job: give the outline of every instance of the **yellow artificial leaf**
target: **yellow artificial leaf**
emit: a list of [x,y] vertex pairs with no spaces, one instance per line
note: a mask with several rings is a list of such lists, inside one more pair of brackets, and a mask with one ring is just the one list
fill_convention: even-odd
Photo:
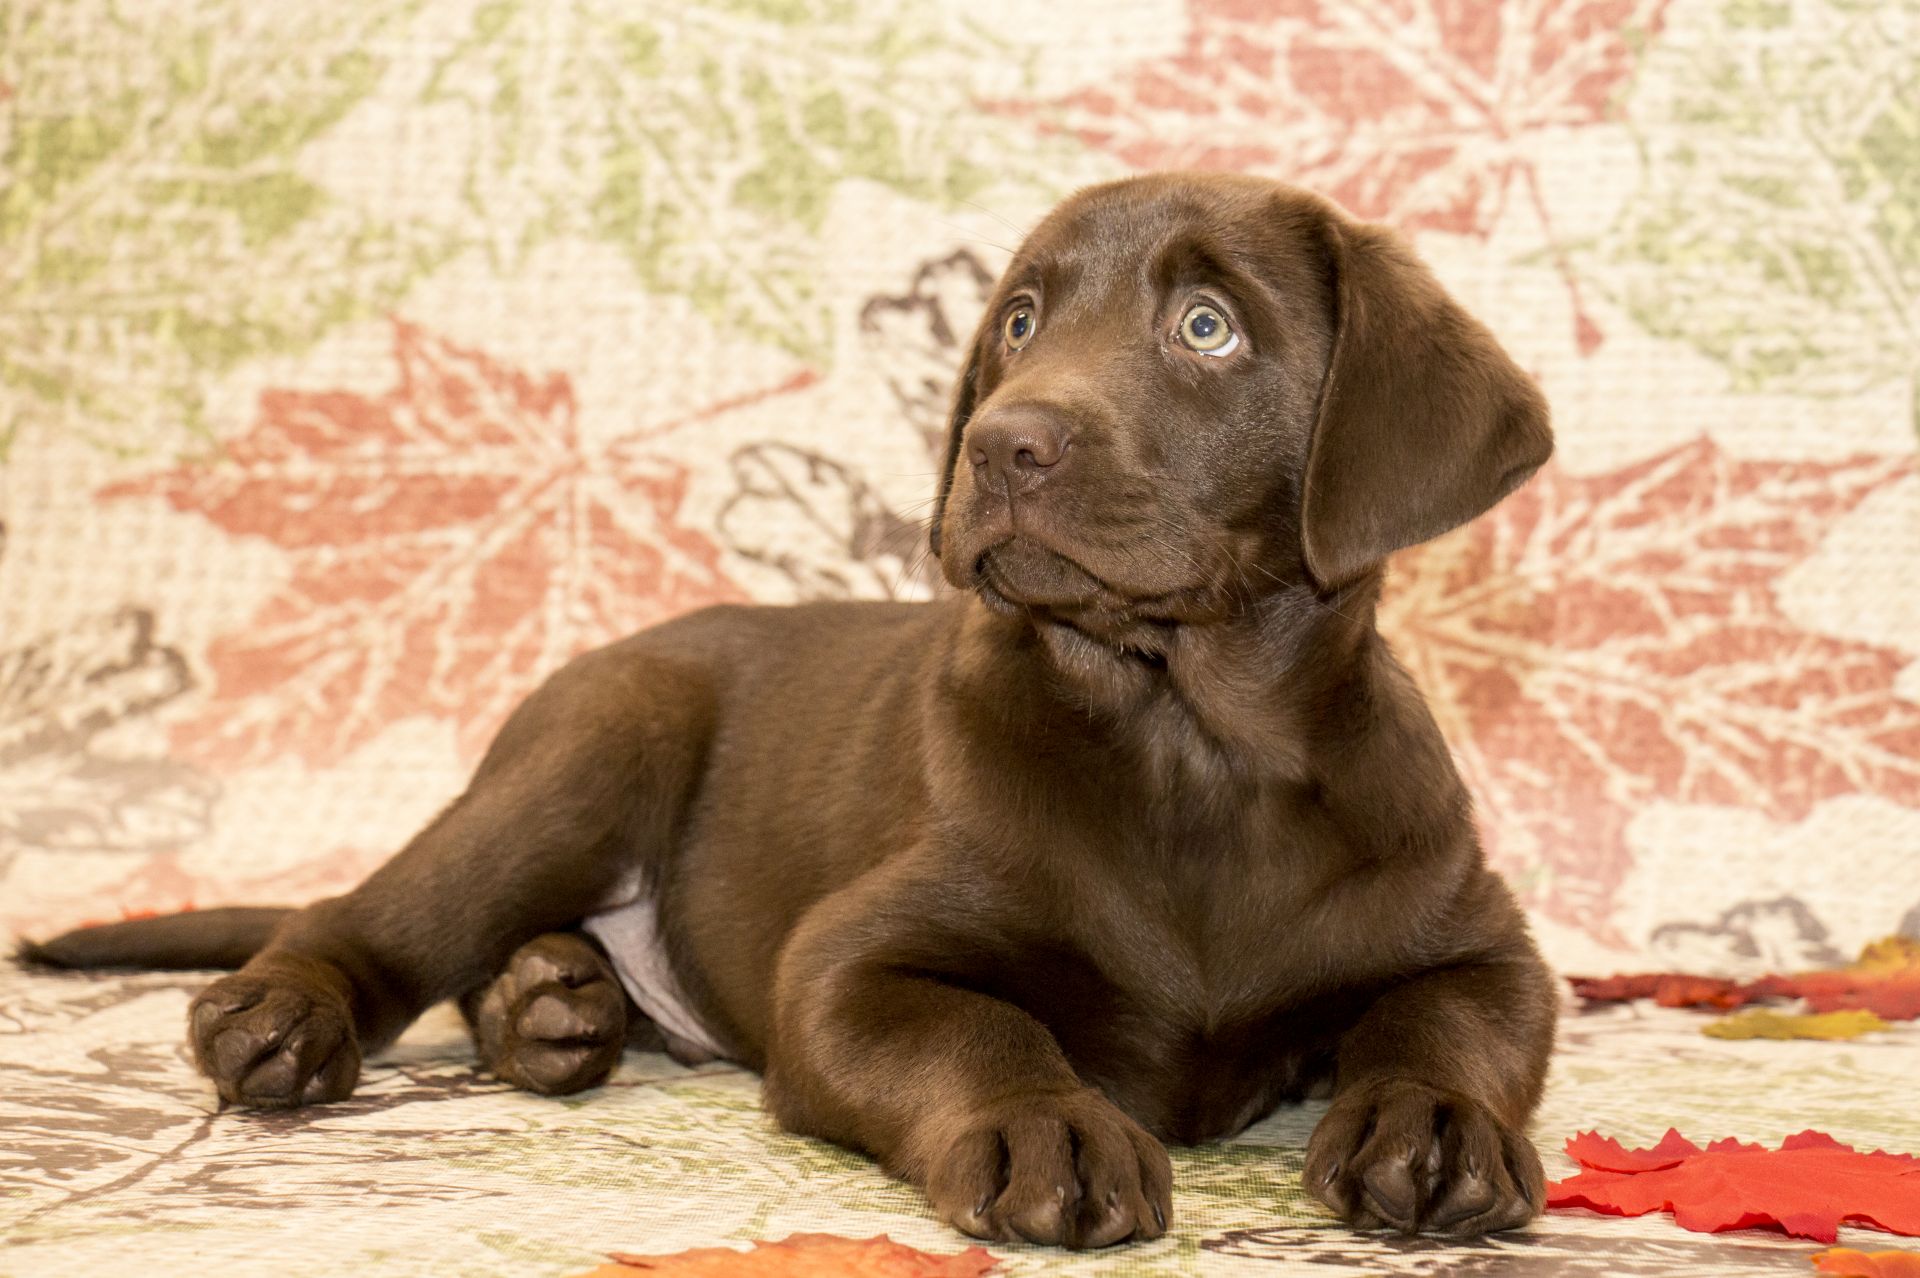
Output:
[[1920,971],[1920,939],[1901,935],[1892,935],[1870,943],[1865,947],[1860,957],[1851,967],[1853,971],[1888,975],[1908,971]]
[[1861,1010],[1844,1010],[1805,1015],[1787,1014],[1764,1009],[1755,1009],[1717,1020],[1703,1026],[1702,1033],[1720,1039],[1827,1040],[1846,1040],[1856,1038],[1866,1033],[1888,1029],[1888,1023],[1876,1014]]

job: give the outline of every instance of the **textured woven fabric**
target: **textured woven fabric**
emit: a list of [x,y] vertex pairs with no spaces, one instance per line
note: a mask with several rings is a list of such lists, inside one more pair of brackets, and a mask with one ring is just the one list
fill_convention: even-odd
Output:
[[[1920,5],[1911,0],[975,0],[485,0],[52,0],[0,6],[0,927],[37,932],[134,910],[313,899],[355,883],[450,799],[507,710],[566,656],[709,601],[926,596],[938,587],[921,538],[954,365],[1010,244],[1070,189],[1147,167],[1239,168],[1301,182],[1400,229],[1547,389],[1560,445],[1550,469],[1486,519],[1397,560],[1380,619],[1432,702],[1476,797],[1489,853],[1526,901],[1551,958],[1582,970],[1669,964],[1737,974],[1823,964],[1920,918],[1920,81]],[[476,1080],[445,1025],[378,1065],[354,1103],[307,1116],[214,1116],[177,1043],[186,981],[34,977],[0,976],[0,1272],[53,1273],[136,1255],[155,1273],[283,1257],[288,1271],[557,1273],[607,1247],[658,1250],[822,1228],[953,1248],[911,1195],[854,1158],[768,1130],[747,1077],[631,1056],[618,1086],[565,1103],[513,1095]],[[1879,1088],[1916,1054],[1911,1025],[1866,1045],[1712,1043],[1670,1016],[1576,1020],[1537,1136],[1549,1150],[1577,1126],[1768,1140],[1814,1125],[1853,1143],[1920,1149],[1907,1102]],[[1262,1127],[1246,1145],[1182,1154],[1181,1227],[1158,1247],[1072,1263],[1088,1274],[1239,1264],[1252,1271],[1570,1272],[1588,1246],[1619,1246],[1595,1272],[1764,1270],[1777,1246],[1686,1237],[1663,1222],[1553,1220],[1474,1255],[1328,1233],[1297,1191],[1308,1110]]]
[[[179,1033],[194,980],[176,976],[56,977],[0,972],[0,1184],[0,1273],[36,1278],[88,1278],[137,1258],[144,1274],[565,1275],[593,1267],[604,1250],[663,1252],[813,1232],[890,1237],[932,1252],[954,1253],[967,1241],[933,1220],[918,1194],[836,1147],[777,1132],[759,1108],[755,1078],[727,1065],[684,1069],[662,1056],[631,1052],[611,1084],[563,1101],[535,1097],[478,1076],[459,1018],[441,1008],[368,1068],[352,1101],[293,1113],[216,1113],[211,1092],[192,1074]],[[1815,1245],[1753,1230],[1718,1236],[1688,1234],[1660,1215],[1626,1221],[1567,1211],[1477,1245],[1354,1233],[1336,1224],[1300,1188],[1306,1140],[1324,1102],[1286,1108],[1227,1145],[1174,1150],[1176,1227],[1155,1243],[1077,1257],[1054,1249],[993,1245],[1010,1274],[1124,1275],[1342,1273],[1590,1275],[1807,1273]],[[1777,1140],[1814,1124],[1863,1148],[1920,1149],[1920,1117],[1912,1103],[1913,1064],[1920,1047],[1912,1027],[1852,1044],[1725,1042],[1701,1036],[1696,1013],[1617,1007],[1565,1019],[1548,1095],[1533,1130],[1552,1176],[1574,1170],[1559,1148],[1574,1131],[1596,1126],[1630,1144],[1651,1144],[1673,1123],[1690,1136]],[[1849,1226],[1841,1242],[1870,1250],[1900,1241]]]

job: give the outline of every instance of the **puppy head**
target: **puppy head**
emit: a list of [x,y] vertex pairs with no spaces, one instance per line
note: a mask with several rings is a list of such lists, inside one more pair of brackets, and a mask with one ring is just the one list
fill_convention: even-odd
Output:
[[1152,175],[1088,189],[1059,206],[1028,238],[1010,264],[974,337],[954,407],[931,541],[948,580],[1004,610],[1031,610],[1108,638],[1139,623],[1200,622],[1229,614],[1237,602],[1303,581],[1330,592],[1362,578],[1394,550],[1431,538],[1480,514],[1535,471],[1552,451],[1545,403],[1536,386],[1388,231],[1355,222],[1318,197],[1262,179],[1217,175]]

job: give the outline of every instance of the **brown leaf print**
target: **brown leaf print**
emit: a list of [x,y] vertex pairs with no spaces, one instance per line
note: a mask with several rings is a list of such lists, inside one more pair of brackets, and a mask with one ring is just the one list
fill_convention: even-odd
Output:
[[[1485,236],[1499,218],[1516,182],[1550,228],[1531,151],[1542,135],[1603,121],[1633,65],[1636,47],[1659,28],[1666,0],[1549,0],[1521,7],[1433,0],[1188,0],[1188,37],[1178,54],[1142,63],[1110,84],[1090,86],[1053,100],[996,104],[1000,109],[1033,117],[1045,132],[1064,132],[1139,169],[1212,169],[1267,173],[1324,192],[1363,218],[1387,221],[1403,228]],[[1596,348],[1602,336],[1582,308],[1570,267],[1556,248],[1556,262],[1574,298],[1578,339],[1583,350]]]
[[792,583],[798,599],[924,598],[940,585],[939,568],[926,546],[926,527],[897,515],[859,473],[826,455],[770,440],[744,446],[730,458],[736,489],[716,518],[719,532],[733,552],[774,569]]
[[904,418],[921,434],[936,465],[944,458],[954,387],[965,344],[991,296],[998,275],[974,251],[961,247],[939,258],[922,261],[904,292],[869,296],[860,313],[860,328],[873,368],[881,370]]
[[37,920],[42,910],[15,886],[16,863],[29,854],[106,854],[133,868],[199,840],[210,826],[220,787],[213,779],[182,763],[142,752],[119,737],[120,729],[153,715],[188,692],[193,683],[181,653],[156,638],[153,612],[130,605],[79,620],[18,647],[0,649],[0,888],[0,923],[14,928]]
[[1479,802],[1490,851],[1533,906],[1604,939],[1618,940],[1607,919],[1632,858],[1625,836],[1633,814],[1655,801],[1742,807],[1787,823],[1804,819],[1824,800],[1863,793],[1920,808],[1920,705],[1896,693],[1895,680],[1912,658],[1893,649],[1804,629],[1782,610],[1774,583],[1813,552],[1830,526],[1871,494],[1915,473],[1911,456],[1866,455],[1836,462],[1738,461],[1705,439],[1614,471],[1582,478],[1550,468],[1484,520],[1398,558],[1380,611],[1380,623],[1427,693]]
[[689,472],[650,448],[666,432],[808,384],[812,374],[596,445],[582,439],[571,381],[560,372],[535,376],[396,320],[394,349],[399,384],[378,398],[340,391],[271,390],[262,395],[256,420],[216,464],[182,466],[104,490],[104,498],[157,496],[234,534],[262,537],[288,552],[289,578],[252,618],[211,645],[212,695],[174,730],[177,748],[199,759],[232,767],[291,753],[318,767],[333,763],[404,717],[429,714],[454,721],[464,750],[476,755],[511,708],[545,675],[575,653],[695,607],[742,597],[711,539],[679,522]]
[[1721,912],[1714,920],[1669,922],[1652,929],[1647,947],[1660,958],[1660,965],[1678,970],[1732,972],[1745,970],[1785,971],[1839,965],[1845,957],[1833,944],[1830,929],[1804,901],[1791,896],[1746,900]]

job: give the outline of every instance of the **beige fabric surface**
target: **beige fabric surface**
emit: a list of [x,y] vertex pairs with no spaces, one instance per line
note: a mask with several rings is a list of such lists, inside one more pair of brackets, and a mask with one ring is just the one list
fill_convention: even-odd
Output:
[[[1021,231],[1076,185],[1155,166],[1240,168],[1307,184],[1401,230],[1547,389],[1560,445],[1550,470],[1487,519],[1397,561],[1381,618],[1433,704],[1476,796],[1488,847],[1563,967],[1660,966],[1743,973],[1826,964],[1920,918],[1920,80],[1920,8],[1910,0],[1131,0],[943,5],[926,0],[364,0],[55,0],[0,9],[0,923],[16,934],[156,908],[316,898],[355,883],[453,795],[504,712],[568,655],[708,601],[926,596],[935,586],[920,539],[958,346]],[[631,1057],[617,1085],[566,1103],[515,1095],[477,1078],[444,1018],[377,1066],[355,1102],[308,1116],[214,1115],[177,1041],[188,979],[35,977],[0,974],[0,1273],[38,1276],[139,1262],[150,1272],[562,1273],[613,1247],[661,1250],[825,1228],[957,1249],[910,1195],[852,1157],[769,1130],[746,1077]],[[1914,1151],[1912,1026],[1854,1045],[1713,1043],[1672,1012],[1626,1011],[1572,1020],[1535,1138],[1549,1151],[1578,1129],[1773,1140],[1804,1127]],[[1072,1261],[1072,1272],[1761,1272],[1804,1267],[1808,1246],[1564,1216],[1477,1251],[1343,1237],[1301,1201],[1296,1175],[1311,1110],[1279,1117],[1236,1146],[1181,1155],[1180,1230],[1159,1246]],[[1022,1252],[1023,1273],[1067,1264]]]

